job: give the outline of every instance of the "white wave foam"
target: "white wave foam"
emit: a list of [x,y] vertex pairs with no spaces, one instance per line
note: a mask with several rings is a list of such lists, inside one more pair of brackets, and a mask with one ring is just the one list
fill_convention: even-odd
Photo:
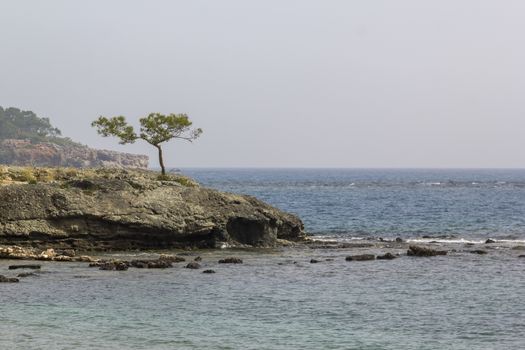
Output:
[[311,236],[311,238],[317,241],[326,242],[334,242],[334,241],[338,242],[359,241],[369,240],[369,239],[362,237],[343,237],[339,236],[319,235],[313,235],[315,236]]
[[[405,242],[410,243],[432,243],[455,244],[485,244],[487,239],[479,239],[457,238],[409,238],[404,240]],[[366,241],[371,241],[371,238],[363,237],[343,237],[339,236],[327,235],[316,235],[311,237],[312,239],[323,242],[337,242]],[[495,243],[504,244],[525,244],[525,239],[497,239],[491,238]],[[381,240],[389,242],[394,242],[396,238],[384,238]],[[374,241],[381,241],[377,237]]]
[[411,243],[463,243],[480,244],[485,243],[485,240],[471,240],[462,238],[458,239],[454,239],[428,238],[416,238],[414,239],[407,239],[406,242]]

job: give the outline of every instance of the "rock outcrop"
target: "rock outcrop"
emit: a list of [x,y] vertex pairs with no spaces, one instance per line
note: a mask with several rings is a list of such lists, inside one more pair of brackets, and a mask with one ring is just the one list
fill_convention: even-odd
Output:
[[32,143],[28,140],[7,139],[0,142],[0,164],[24,166],[68,167],[84,168],[105,166],[106,167],[119,167],[140,168],[147,169],[149,160],[147,156],[124,153],[107,150],[99,150],[76,144],[66,145],[60,145],[49,142],[36,143]]
[[173,175],[159,178],[158,174],[147,171],[119,169],[97,169],[77,172],[72,177],[43,183],[0,185],[0,244],[61,249],[115,249],[191,247],[200,248],[212,248],[226,246],[251,246],[266,247],[275,246],[286,241],[298,241],[304,239],[303,224],[297,217],[283,212],[250,196],[231,194],[201,187],[190,179]]

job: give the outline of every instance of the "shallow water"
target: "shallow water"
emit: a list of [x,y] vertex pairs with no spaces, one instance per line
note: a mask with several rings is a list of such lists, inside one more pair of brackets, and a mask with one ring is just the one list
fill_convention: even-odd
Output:
[[[325,239],[333,238],[350,242],[368,242],[371,237],[401,237],[433,244],[439,249],[455,250],[446,256],[423,258],[402,256],[392,261],[346,262],[345,256],[359,253],[406,252],[406,247],[386,242],[376,242],[375,247],[338,249],[289,248],[274,250],[238,250],[200,251],[204,267],[216,270],[217,274],[203,274],[201,270],[187,270],[181,262],[171,269],[155,270],[101,271],[84,263],[41,262],[42,269],[37,276],[22,278],[18,284],[0,284],[0,349],[400,349],[525,349],[525,305],[523,301],[525,258],[518,258],[525,250],[511,249],[525,239],[524,231],[525,171],[470,172],[420,172],[308,171],[197,170],[189,172],[206,185],[257,195],[282,208],[299,214],[305,220],[307,229]],[[243,265],[218,265],[218,259],[230,255],[243,257]],[[20,262],[0,260],[0,274],[16,276],[21,270],[8,270],[8,266]],[[115,258],[154,257],[151,253],[113,254]],[[485,249],[489,254],[481,255],[467,253],[473,249]],[[488,236],[498,238],[497,244],[483,244]],[[452,178],[453,185],[426,185],[430,182],[445,183]],[[311,265],[311,257],[322,261]]]
[[[239,251],[202,254],[204,267],[216,269],[217,273],[209,275],[197,270],[184,269],[181,262],[174,269],[156,270],[100,271],[79,263],[44,263],[40,276],[23,278],[19,284],[3,284],[0,288],[0,313],[2,317],[0,348],[39,349],[43,348],[62,349],[317,349],[516,349],[525,347],[525,305],[523,301],[525,259],[517,259],[518,250],[493,249],[483,256],[461,252],[446,256],[430,258],[401,257],[392,261],[345,262],[344,257],[349,254],[382,250],[365,248],[356,250],[335,250],[285,249],[281,251]],[[218,265],[217,259],[230,254],[241,256],[245,262],[241,265]],[[0,261],[0,271],[5,271],[13,261]],[[308,263],[311,257],[322,261],[316,264]]]

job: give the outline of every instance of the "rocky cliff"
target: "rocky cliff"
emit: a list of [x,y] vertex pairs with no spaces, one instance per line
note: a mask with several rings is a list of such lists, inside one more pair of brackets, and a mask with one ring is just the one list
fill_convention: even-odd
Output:
[[[30,183],[19,183],[11,181],[9,185],[0,186],[0,244],[28,245],[38,247],[89,249],[118,249],[187,247],[210,248],[225,246],[275,246],[287,241],[295,241],[304,239],[303,225],[300,219],[270,206],[250,196],[231,194],[201,187],[189,178],[172,175],[158,178],[158,174],[147,171],[117,169],[81,170],[58,176],[55,169],[40,169],[39,174],[48,172],[46,176],[33,176],[35,180]],[[13,169],[4,169],[4,173],[13,173]],[[17,178],[14,174],[8,178]]]
[[27,140],[6,139],[0,142],[0,164],[6,164],[22,166],[30,166],[75,167],[80,168],[105,166],[106,167],[119,167],[142,168],[144,169],[148,167],[148,157],[144,155],[137,155],[106,150],[99,150],[76,144],[64,145],[60,145],[49,142],[32,143]]

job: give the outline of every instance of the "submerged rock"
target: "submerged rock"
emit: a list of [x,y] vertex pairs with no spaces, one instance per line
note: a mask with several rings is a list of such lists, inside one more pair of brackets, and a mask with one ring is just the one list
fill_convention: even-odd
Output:
[[491,244],[496,243],[496,241],[492,239],[487,239],[485,242],[485,244]]
[[11,265],[7,268],[10,270],[21,269],[41,269],[41,265],[29,264],[25,264],[21,265]]
[[362,254],[358,255],[348,256],[344,259],[347,261],[362,261],[375,260],[375,255],[371,254]]
[[0,276],[0,283],[14,283],[19,282],[19,279],[17,278],[12,278],[1,275]]
[[310,263],[319,263],[320,261],[316,259],[312,259],[311,258]]
[[121,260],[102,260],[95,262],[89,264],[90,267],[98,267],[102,270],[126,270],[130,267],[151,269],[158,268],[169,268],[173,267],[172,261],[168,259],[160,259],[137,259],[129,261]]
[[223,264],[242,264],[243,262],[243,260],[239,258],[235,257],[227,257],[229,258],[222,259],[218,261],[218,263]]
[[32,272],[27,272],[25,273],[21,273],[17,275],[17,277],[22,278],[33,276],[38,276],[38,275]]
[[407,254],[408,256],[427,257],[442,255],[447,255],[447,251],[440,251],[429,248],[417,246],[409,246],[409,251],[408,249]]
[[200,269],[201,267],[201,265],[199,263],[195,262],[192,262],[188,263],[185,267],[185,268],[192,269]]
[[379,260],[391,260],[397,258],[397,256],[389,252],[388,252],[383,255],[378,255],[377,258]]
[[99,265],[99,270],[107,270],[111,271],[115,270],[118,271],[123,271],[128,270],[129,266],[126,262],[116,261],[112,262],[107,262],[100,264]]
[[129,263],[131,267],[142,268],[169,268],[173,267],[173,265],[171,261],[166,259],[159,259],[155,260],[133,260]]
[[479,249],[480,250],[474,250],[468,251],[473,254],[477,254],[482,255],[487,254],[487,251]]
[[201,273],[209,274],[213,274],[217,272],[211,269],[206,269],[208,270],[205,270]]

